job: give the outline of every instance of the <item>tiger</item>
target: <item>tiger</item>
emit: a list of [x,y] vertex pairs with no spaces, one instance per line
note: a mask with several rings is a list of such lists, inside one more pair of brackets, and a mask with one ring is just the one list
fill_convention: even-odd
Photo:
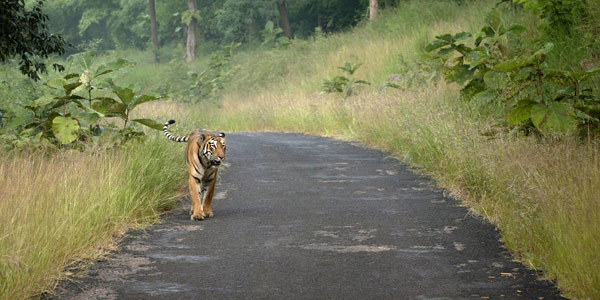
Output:
[[185,154],[185,158],[189,176],[189,188],[191,204],[190,215],[191,220],[202,220],[206,217],[212,217],[214,216],[211,206],[217,180],[218,170],[225,158],[226,149],[225,138],[225,134],[222,132],[215,134],[209,131],[201,129],[197,129],[193,131],[187,136],[173,136],[168,131],[168,126],[176,122],[173,120],[168,120],[164,125],[163,130],[166,137],[170,140],[176,142],[187,142]]

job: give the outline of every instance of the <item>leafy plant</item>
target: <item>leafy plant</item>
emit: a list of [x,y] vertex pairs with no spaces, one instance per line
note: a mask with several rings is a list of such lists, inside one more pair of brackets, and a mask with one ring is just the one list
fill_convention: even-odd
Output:
[[[28,1],[30,5],[26,5],[25,1],[20,1],[4,1],[0,2],[0,63],[4,62],[12,57],[18,57],[20,71],[25,75],[37,81],[40,79],[39,74],[47,72],[46,63],[38,58],[47,58],[53,54],[64,54],[67,44],[61,35],[55,35],[49,32],[47,23],[48,17],[43,11],[43,1]],[[52,67],[56,70],[64,70],[63,66],[55,63]]]
[[192,20],[192,19],[201,20],[200,12],[197,10],[187,10],[181,13],[181,22],[187,26],[189,26]]
[[354,78],[354,74],[361,64],[354,64],[354,66],[351,62],[347,62],[341,67],[337,68],[340,69],[348,76],[335,76],[334,78],[330,79],[323,78],[323,82],[321,94],[330,93],[341,93],[345,99],[350,96],[356,92],[357,85],[361,84],[370,85],[370,83],[364,80],[359,80]]
[[522,5],[527,9],[532,11],[540,16],[545,21],[542,25],[542,29],[546,29],[546,28],[570,31],[575,22],[576,18],[583,9],[583,1],[577,0],[513,0],[514,2]]
[[[4,131],[3,139],[7,140],[14,146],[25,146],[30,142],[46,147],[55,147],[60,144],[64,145],[71,144],[77,141],[98,143],[102,135],[112,137],[111,145],[121,144],[134,137],[139,137],[145,134],[127,125],[129,121],[135,122],[160,131],[163,127],[154,121],[146,119],[129,120],[130,113],[136,106],[142,103],[155,100],[160,98],[152,95],[137,95],[132,87],[122,88],[116,85],[110,78],[100,81],[100,77],[126,66],[133,64],[122,59],[106,64],[100,64],[97,68],[92,68],[93,53],[86,53],[76,56],[82,68],[81,73],[70,73],[63,76],[48,80],[43,84],[48,87],[49,91],[38,98],[22,106],[30,114],[14,113],[11,122],[11,130]],[[124,120],[123,128],[119,129],[111,122],[99,122],[107,117],[118,117]],[[114,96],[110,96],[111,91]]]
[[280,36],[283,32],[282,28],[276,27],[272,21],[268,21],[265,25],[264,29],[260,31],[264,40],[263,45],[270,45],[278,49],[286,49],[292,42],[285,36]]
[[220,93],[224,90],[225,84],[231,80],[239,68],[239,66],[230,64],[234,56],[234,52],[241,44],[239,43],[232,43],[213,53],[212,53],[206,69],[199,73],[190,70],[187,74],[187,79],[191,82],[188,89],[188,96],[192,99],[198,100],[209,99],[216,99]]
[[554,47],[553,43],[546,43],[532,54],[512,51],[506,44],[507,36],[518,38],[525,28],[521,25],[515,24],[504,26],[497,9],[493,9],[486,18],[486,25],[476,34],[473,46],[464,45],[464,41],[472,37],[472,33],[464,32],[453,35],[449,34],[438,36],[436,40],[425,47],[426,52],[434,52],[432,58],[440,61],[447,81],[465,84],[461,92],[465,99],[473,99],[487,103],[499,99],[507,109],[505,124],[511,126],[517,125],[527,127],[530,123],[543,135],[573,131],[578,124],[593,123],[598,124],[599,120],[597,113],[599,102],[598,98],[593,96],[591,89],[582,89],[583,84],[598,74],[597,70],[576,72],[548,69],[544,63],[547,56]]

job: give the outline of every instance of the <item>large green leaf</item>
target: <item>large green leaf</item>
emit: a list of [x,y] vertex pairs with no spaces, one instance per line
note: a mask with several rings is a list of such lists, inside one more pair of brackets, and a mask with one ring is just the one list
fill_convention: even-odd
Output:
[[502,73],[514,72],[521,68],[526,66],[529,64],[529,60],[526,58],[517,58],[519,59],[508,60],[501,62],[493,66],[494,71]]
[[125,118],[125,115],[127,107],[125,104],[117,102],[117,101],[111,98],[98,98],[99,101],[95,101],[92,105],[92,109],[97,111],[108,116],[117,116]]
[[530,100],[520,100],[517,104],[513,109],[509,111],[506,117],[508,124],[513,125],[517,125],[529,119],[531,115],[531,108],[537,104],[537,102]]
[[75,115],[75,117],[82,123],[80,124],[84,127],[95,124],[100,118],[101,117],[98,113],[94,112],[80,112]]
[[161,97],[152,95],[143,94],[136,98],[136,99],[133,104],[133,107],[146,102],[153,101],[161,99]]
[[575,129],[577,125],[576,116],[573,107],[565,103],[555,102],[551,102],[550,104],[546,105],[539,103],[535,105],[531,108],[531,119],[535,127],[539,129],[544,134],[567,132]]
[[133,90],[130,88],[120,88],[115,86],[114,88],[113,86],[113,91],[125,105],[129,106],[129,105],[135,94]]
[[429,44],[425,47],[425,51],[429,52],[447,45],[449,45],[449,42],[445,40],[439,39],[436,40]]
[[595,76],[599,73],[600,73],[600,68],[595,68],[590,70],[573,73],[572,74],[573,77],[578,81],[582,82],[594,77]]
[[62,78],[55,78],[50,80],[49,80],[44,84],[47,86],[56,89],[63,90],[63,86],[67,84],[67,80],[66,80]]
[[525,31],[526,27],[520,24],[513,24],[509,26],[509,28],[505,31],[514,33],[516,34],[519,34]]
[[131,121],[133,121],[144,125],[150,128],[157,130],[163,130],[163,127],[164,125],[153,120],[149,119],[135,119]]
[[269,31],[267,32],[272,32],[274,28],[274,23],[272,21],[268,21],[265,25],[265,30]]
[[452,35],[448,34],[442,34],[444,35],[436,36],[437,40],[438,39],[444,40],[450,43],[451,41],[452,43]]
[[56,138],[63,144],[69,144],[76,140],[77,136],[77,132],[80,127],[78,120],[70,117],[57,116],[53,119],[52,124],[52,130]]
[[42,107],[47,105],[53,102],[56,98],[54,95],[49,94],[45,94],[34,101],[33,100],[32,106],[38,107]]
[[496,32],[498,31],[499,27],[501,24],[501,18],[499,12],[495,9],[493,9],[489,14],[486,19],[486,23]]
[[544,77],[547,80],[557,84],[566,85],[572,84],[576,82],[576,79],[571,76],[571,73],[567,71],[558,69],[550,69],[545,72]]
[[93,57],[94,59],[95,54],[93,51],[89,51],[80,55],[79,63],[82,68],[86,70],[88,70],[91,66],[93,62]]
[[453,42],[454,41],[458,41],[466,39],[472,36],[471,33],[467,32],[460,32],[452,37]]
[[547,54],[553,49],[554,45],[553,43],[549,42],[544,45],[544,46],[534,53],[534,56],[539,56],[543,54]]
[[74,83],[69,83],[64,85],[63,87],[66,94],[71,94],[74,90],[78,90],[76,91],[82,90],[77,88],[83,85],[82,84],[81,82],[72,82]]
[[467,53],[466,57],[467,57],[470,63],[471,69],[476,67],[485,62],[489,57],[485,52],[485,51],[482,46],[481,48]]
[[489,71],[487,72],[486,72],[483,79],[484,79],[485,84],[489,87],[493,89],[500,90],[506,88],[509,83],[509,80],[506,75],[493,71]]
[[113,69],[104,64],[101,64],[96,70],[94,74],[94,78],[98,77],[100,76],[114,71]]
[[73,79],[71,78],[76,78],[80,76],[78,73],[70,73],[66,75],[63,78],[66,80]]

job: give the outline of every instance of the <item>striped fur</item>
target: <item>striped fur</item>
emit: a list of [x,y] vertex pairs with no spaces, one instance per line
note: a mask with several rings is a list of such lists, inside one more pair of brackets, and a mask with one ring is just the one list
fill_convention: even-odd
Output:
[[206,130],[196,129],[187,136],[173,136],[167,130],[167,126],[176,122],[171,120],[164,124],[163,130],[165,135],[169,140],[177,142],[187,142],[185,157],[189,175],[189,188],[190,192],[191,208],[190,212],[192,220],[201,220],[207,217],[212,217],[213,213],[211,208],[211,204],[218,175],[218,168],[225,157],[226,146],[225,145],[225,133],[214,134]]
[[175,121],[173,120],[169,120],[169,121],[164,123],[163,130],[164,133],[167,138],[172,141],[177,142],[186,142],[188,141],[188,137],[186,136],[175,136],[171,135],[168,131],[168,126],[175,123]]

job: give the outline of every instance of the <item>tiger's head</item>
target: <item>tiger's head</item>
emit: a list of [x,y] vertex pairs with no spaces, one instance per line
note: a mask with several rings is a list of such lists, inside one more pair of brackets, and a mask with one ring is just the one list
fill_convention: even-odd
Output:
[[225,138],[225,134],[221,132],[221,133],[214,135],[213,134],[206,136],[201,146],[203,156],[210,162],[210,167],[219,167],[225,159],[226,149]]

